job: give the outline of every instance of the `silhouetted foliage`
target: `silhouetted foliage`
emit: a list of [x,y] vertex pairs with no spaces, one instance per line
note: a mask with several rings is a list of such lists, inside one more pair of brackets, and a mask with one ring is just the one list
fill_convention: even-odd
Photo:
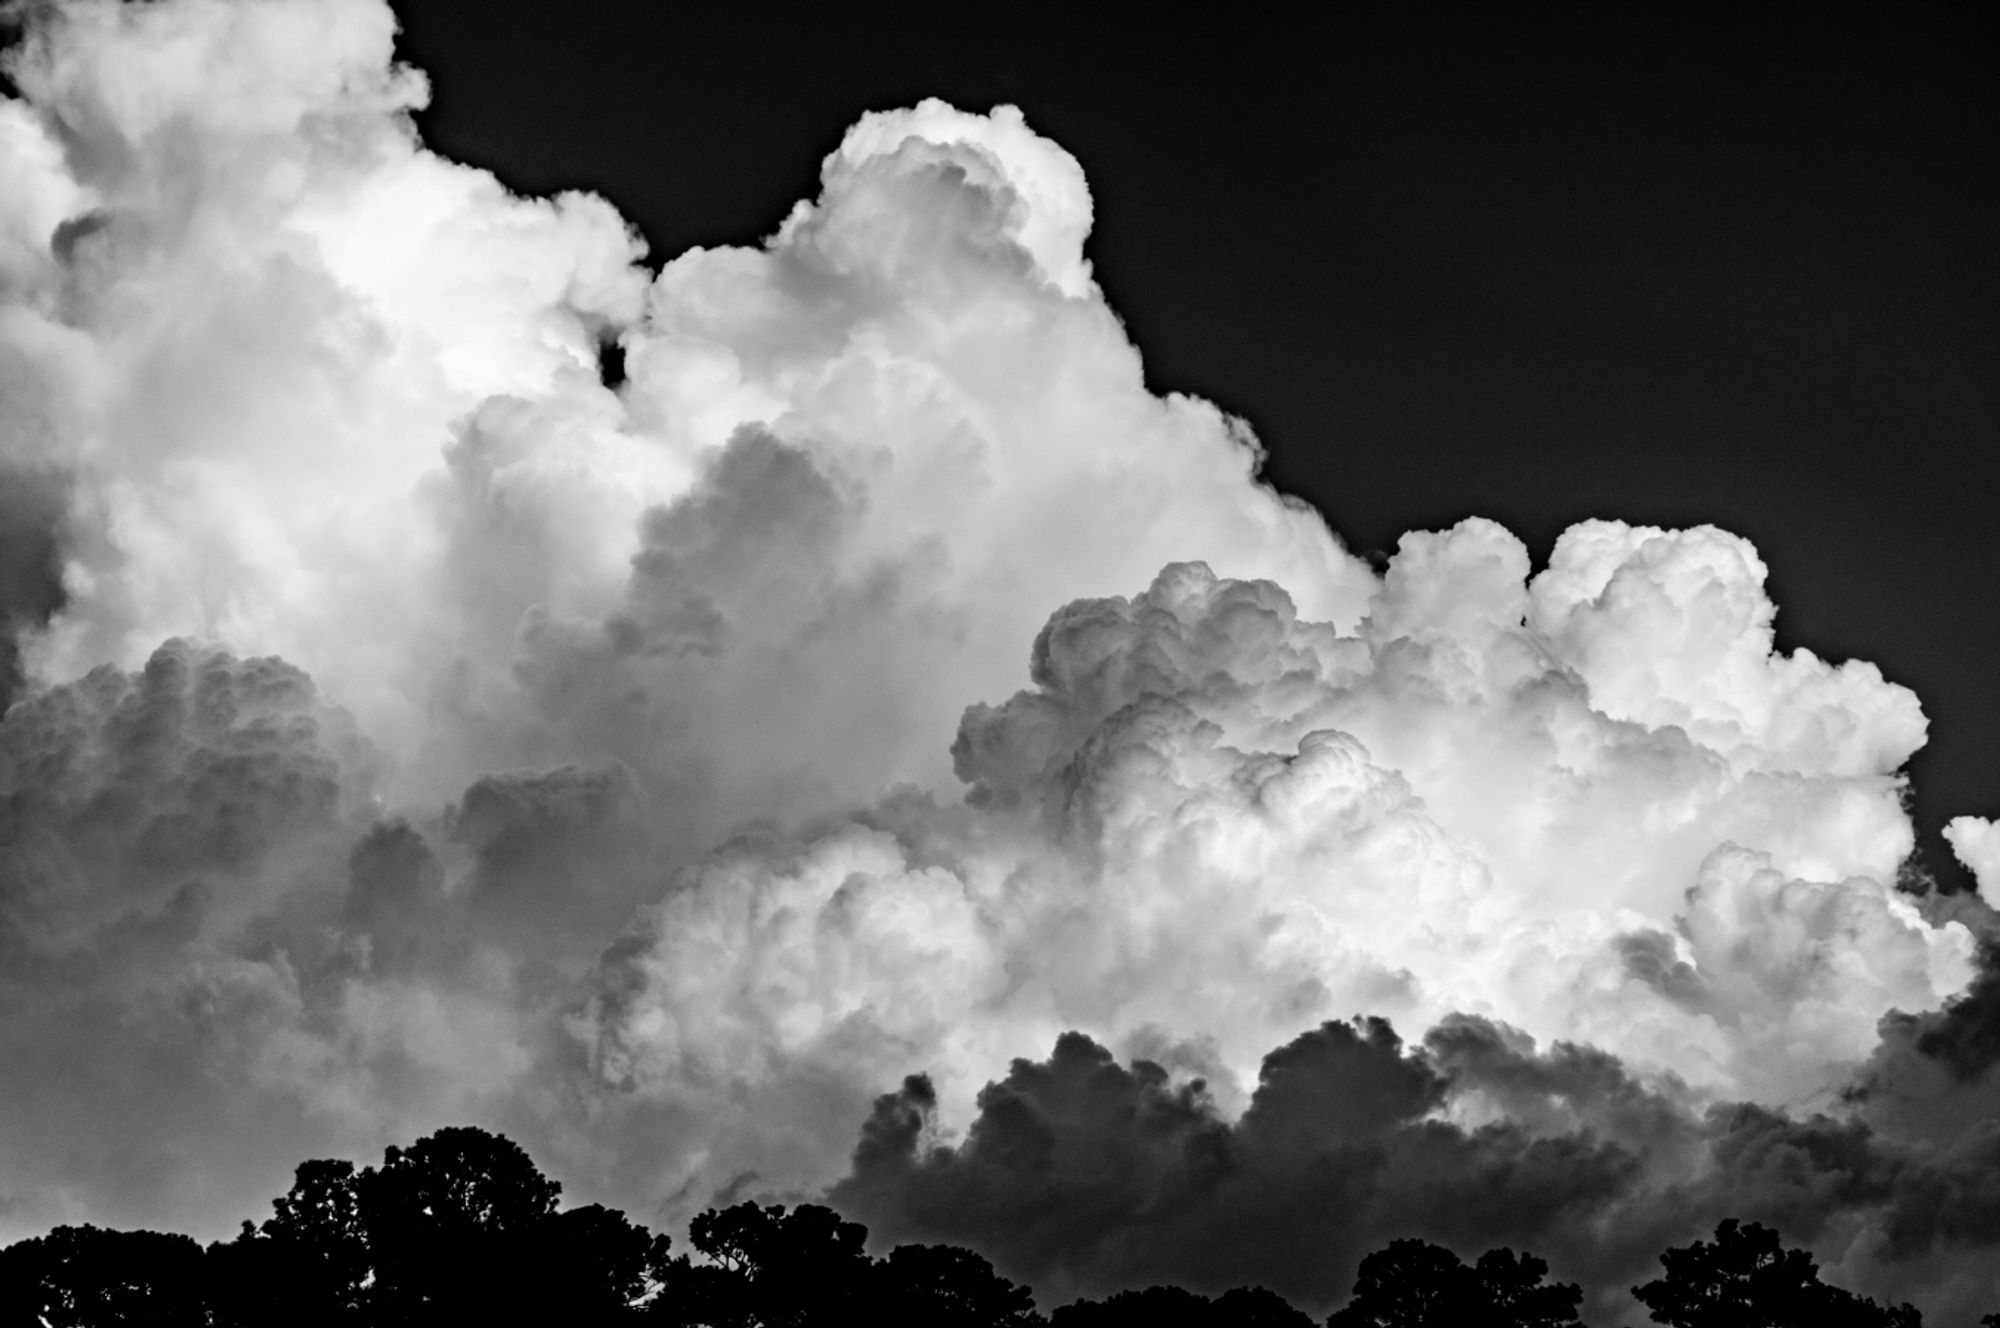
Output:
[[52,1328],[96,1328],[100,1325],[146,1325],[150,1328],[200,1328],[205,1323],[202,1248],[190,1237],[143,1231],[110,1231],[87,1225],[58,1227],[45,1236],[19,1242],[0,1254],[0,1322],[34,1325],[38,1316]]
[[1474,1268],[1492,1322],[1517,1328],[1561,1328],[1578,1323],[1578,1311],[1582,1298],[1581,1288],[1575,1284],[1544,1282],[1549,1271],[1547,1263],[1533,1254],[1517,1254],[1504,1247],[1481,1255]]
[[906,1245],[892,1250],[884,1261],[882,1315],[894,1321],[931,1324],[941,1328],[971,1328],[975,1325],[1018,1328],[1041,1323],[1029,1290],[998,1275],[985,1258],[969,1250],[941,1245]]
[[539,1224],[540,1239],[532,1251],[531,1277],[515,1290],[515,1312],[529,1322],[612,1323],[629,1321],[635,1307],[665,1281],[672,1270],[669,1238],[633,1224],[622,1212],[596,1205],[556,1213]]
[[1051,1328],[1151,1328],[1164,1324],[1197,1326],[1217,1323],[1213,1303],[1207,1297],[1176,1287],[1151,1287],[1143,1289],[1119,1292],[1102,1301],[1081,1301],[1057,1308],[1050,1317]]
[[361,1223],[366,1232],[374,1280],[368,1291],[371,1322],[382,1325],[417,1324],[440,1317],[438,1312],[454,1305],[459,1313],[510,1313],[544,1271],[537,1256],[545,1240],[544,1224],[555,1217],[560,1186],[542,1176],[522,1150],[510,1141],[474,1128],[442,1130],[407,1149],[389,1148],[382,1167],[361,1173],[355,1183]]
[[705,1277],[698,1300],[707,1318],[694,1321],[759,1328],[845,1323],[871,1312],[876,1278],[872,1260],[865,1254],[866,1229],[818,1205],[799,1205],[788,1212],[782,1207],[742,1203],[724,1210],[705,1212],[690,1227],[690,1242],[718,1266],[737,1276],[729,1283]]
[[404,1149],[390,1148],[380,1168],[358,1171],[347,1161],[307,1161],[262,1228],[245,1223],[237,1238],[203,1249],[189,1237],[66,1227],[0,1251],[0,1323],[34,1325],[39,1314],[54,1328],[132,1323],[248,1328],[272,1325],[439,1325],[483,1318],[591,1325],[636,1322],[642,1304],[655,1300],[674,1269],[667,1237],[634,1225],[622,1214],[596,1205],[557,1212],[558,1189],[513,1142],[477,1129],[447,1129]]
[[[866,1253],[866,1230],[825,1207],[741,1204],[700,1214],[689,1227],[697,1258],[670,1256],[670,1240],[601,1205],[558,1210],[560,1191],[511,1140],[477,1129],[455,1127],[386,1153],[381,1167],[358,1170],[347,1161],[306,1161],[267,1221],[204,1249],[187,1236],[66,1226],[0,1250],[0,1326],[198,1328],[435,1326],[495,1321],[668,1328],[813,1328],[856,1321],[922,1324],[935,1328],[1310,1328],[1311,1318],[1266,1288],[1237,1288],[1214,1298],[1175,1287],[1149,1287],[1061,1306],[1045,1321],[1027,1288],[1006,1279],[979,1253],[943,1245],[904,1245],[879,1258]],[[1663,1252],[1663,1277],[1633,1289],[1657,1322],[1683,1328],[1920,1328],[1921,1317],[1908,1305],[1889,1308],[1822,1282],[1809,1254],[1783,1248],[1775,1231],[1730,1220],[1719,1225],[1714,1238]],[[1578,1328],[1579,1287],[1547,1281],[1548,1265],[1534,1255],[1493,1249],[1469,1266],[1447,1248],[1405,1238],[1363,1258],[1351,1302],[1326,1320],[1329,1328]],[[1988,1314],[1982,1328],[2000,1328],[2000,1314]]]
[[245,1328],[271,1322],[276,1315],[307,1328],[362,1323],[366,1299],[363,1288],[373,1266],[370,1243],[362,1221],[355,1169],[346,1161],[312,1160],[297,1168],[292,1189],[274,1202],[275,1215],[257,1230],[246,1221],[236,1241],[209,1247],[211,1302],[218,1328]]
[[1775,1230],[1730,1219],[1717,1226],[1714,1242],[1699,1241],[1662,1253],[1663,1277],[1633,1288],[1633,1295],[1650,1310],[1653,1321],[1679,1328],[1879,1328],[1917,1328],[1922,1317],[1908,1304],[1889,1308],[1820,1281],[1816,1264],[1807,1252],[1783,1247]]
[[1218,1323],[1229,1325],[1233,1328],[1310,1328],[1313,1322],[1309,1316],[1294,1307],[1277,1293],[1262,1287],[1239,1287],[1224,1293],[1214,1301]]
[[1175,1328],[1312,1328],[1313,1320],[1272,1291],[1261,1287],[1233,1289],[1213,1299],[1177,1287],[1155,1287],[1116,1293],[1102,1301],[1080,1301],[1057,1308],[1050,1317],[1051,1328],[1153,1328],[1174,1324]]
[[1562,1328],[1579,1323],[1576,1312],[1583,1296],[1575,1284],[1544,1283],[1548,1265],[1534,1255],[1516,1255],[1508,1249],[1489,1251],[1470,1268],[1452,1251],[1416,1239],[1401,1239],[1362,1259],[1351,1302],[1328,1319],[1329,1328],[1435,1328],[1464,1324],[1492,1325],[1496,1328]]
[[1416,1239],[1400,1239],[1362,1259],[1351,1302],[1328,1319],[1329,1328],[1410,1328],[1468,1321],[1477,1302],[1473,1273],[1453,1252]]

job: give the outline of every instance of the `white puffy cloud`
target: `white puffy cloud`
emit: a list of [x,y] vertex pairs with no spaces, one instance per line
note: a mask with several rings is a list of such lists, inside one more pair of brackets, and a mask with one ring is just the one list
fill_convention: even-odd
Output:
[[1676,726],[1733,761],[1772,771],[1807,770],[1846,775],[1893,771],[1924,742],[1926,724],[1913,693],[1885,684],[1878,668],[1862,660],[1831,667],[1803,648],[1784,658],[1772,655],[1775,607],[1763,592],[1766,568],[1747,541],[1710,527],[1673,533],[1594,520],[1565,531],[1535,585],[1530,620],[1583,678],[1606,714],[1659,727]]
[[1991,820],[1972,816],[1962,816],[1950,820],[1943,833],[1960,862],[1973,873],[1981,896],[1989,906],[2000,909],[2000,826]]
[[[627,595],[648,509],[699,507],[704,475],[731,482],[718,454],[746,427],[784,443],[839,489],[850,515],[820,573],[841,601],[839,638],[872,637],[869,663],[813,658],[824,622],[770,622],[721,648],[707,709],[761,711],[799,694],[872,722],[815,746],[813,725],[792,725],[785,811],[891,781],[944,775],[940,743],[965,699],[1016,685],[1020,643],[1064,600],[1140,582],[1174,557],[1203,557],[1227,573],[1278,576],[1321,612],[1356,617],[1370,580],[1313,515],[1250,481],[1259,453],[1246,428],[1202,402],[1147,393],[1137,353],[1088,278],[1089,195],[1076,161],[1008,110],[972,117],[938,103],[866,117],[827,162],[821,198],[798,206],[765,248],[689,252],[649,279],[635,238],[601,199],[510,197],[490,176],[423,151],[404,114],[427,95],[422,76],[388,64],[392,22],[380,5],[79,4],[41,24],[16,65],[28,102],[9,104],[5,141],[31,171],[11,252],[36,283],[10,303],[0,355],[48,394],[45,429],[8,447],[50,455],[76,473],[67,609],[29,649],[32,668],[54,681],[106,660],[133,666],[164,636],[190,632],[285,656],[332,688],[397,759],[397,788],[438,801],[491,765],[588,758],[596,738],[541,708],[551,697],[515,678],[518,644],[532,615],[525,668],[545,682],[554,634],[588,654]],[[732,656],[753,639],[807,658],[812,690]],[[595,381],[595,340],[623,339],[633,379],[621,399]],[[620,681],[664,705],[683,680],[631,664]],[[661,775],[677,788],[733,757],[726,744]],[[724,785],[770,784],[762,747]],[[715,598],[724,619],[766,610]]]
[[46,401],[22,420],[10,412],[5,451],[62,466],[74,487],[65,612],[29,650],[32,666],[54,681],[107,661],[132,666],[174,633],[217,637],[306,665],[397,748],[432,695],[432,667],[456,627],[433,593],[442,540],[419,481],[435,472],[452,422],[498,391],[536,397],[595,392],[592,324],[636,311],[644,281],[627,228],[602,201],[572,195],[550,202],[510,198],[491,178],[422,152],[404,113],[427,96],[422,76],[389,63],[394,21],[383,5],[301,0],[280,4],[66,5],[40,15],[12,67],[27,100],[7,104],[5,141],[34,166],[15,209],[39,254],[9,290],[0,341],[5,376],[30,379]]
[[[406,115],[428,96],[422,74],[391,64],[392,14],[365,0],[120,5],[87,0],[36,10],[10,71],[25,96],[0,107],[0,145],[13,183],[0,216],[0,367],[4,474],[51,474],[62,593],[23,595],[22,655],[46,706],[99,666],[139,671],[165,637],[214,640],[306,670],[377,755],[330,778],[322,840],[287,840],[243,870],[197,872],[198,928],[168,927],[146,984],[166,1010],[204,1011],[197,1029],[170,1017],[114,1059],[200,1061],[211,1090],[307,1116],[290,1128],[263,1114],[270,1150],[376,1146],[392,1124],[459,1112],[553,1120],[533,1082],[569,1052],[561,1013],[586,997],[575,985],[633,910],[734,826],[864,806],[898,779],[951,789],[949,738],[966,699],[1012,690],[1035,627],[1065,599],[1141,582],[1176,555],[1285,579],[1328,612],[1357,618],[1373,582],[1312,514],[1252,482],[1259,451],[1246,428],[1199,400],[1156,397],[1081,256],[1091,210],[1080,167],[1011,111],[971,117],[938,103],[868,117],[828,161],[821,198],[799,206],[765,247],[688,253],[650,276],[622,219],[589,195],[527,200],[422,148]],[[94,823],[33,798],[18,807],[21,836],[80,869],[39,876],[15,901],[31,929],[94,908],[114,918],[165,905],[187,881],[82,850]],[[74,1215],[122,1187],[86,1167],[69,1199],[22,1195],[22,1213]],[[624,341],[632,380],[617,394],[596,380],[595,342]],[[43,732],[24,710],[9,731]]]
[[[670,895],[653,925],[606,969],[615,998],[598,1009],[621,1064],[709,1066],[756,1046],[787,1050],[736,1072],[782,1100],[806,1063],[815,1083],[864,1066],[852,1092],[922,1067],[961,1113],[992,1066],[1074,1026],[1154,1056],[1162,1036],[1193,1041],[1181,1066],[1240,1086],[1273,1043],[1320,1020],[1366,1010],[1421,1029],[1458,1010],[1499,1018],[1538,1037],[1583,1041],[1715,1095],[1796,1106],[1826,1102],[1868,1056],[1885,1012],[1933,1009],[1971,976],[1972,939],[1961,925],[1931,926],[1891,883],[1911,840],[1892,765],[1856,768],[1851,749],[1811,741],[1785,756],[1707,748],[1674,723],[1655,727],[1599,710],[1592,686],[1527,619],[1535,596],[1518,543],[1486,523],[1406,539],[1358,636],[1302,619],[1275,584],[1221,580],[1199,564],[1171,566],[1138,598],[1080,601],[1057,613],[1036,640],[1033,691],[967,711],[954,751],[970,805],[889,804],[865,822],[888,868],[801,871],[862,832],[853,824],[816,841],[731,852],[726,888],[707,878]],[[941,976],[913,1000],[905,933],[850,925],[886,873],[934,894]],[[1678,714],[1736,704],[1705,670],[1680,670],[1681,623],[1653,618],[1627,630],[1620,649],[1667,682],[1650,699]],[[1807,726],[1836,727],[1851,694],[1830,688],[1793,703]],[[1749,694],[1807,670],[1768,656],[1741,671]],[[1626,541],[1643,573],[1655,571],[1670,536],[1641,532]],[[1850,683],[1861,712],[1907,719],[1907,694],[1877,697]],[[759,955],[728,978],[698,977],[717,953]],[[807,966],[762,952],[774,934],[815,955]],[[704,1069],[659,1085],[669,1096],[712,1075]],[[745,975],[775,969],[795,980],[759,985]],[[1758,586],[1719,585],[1756,605]],[[785,1033],[745,1036],[746,1019]]]

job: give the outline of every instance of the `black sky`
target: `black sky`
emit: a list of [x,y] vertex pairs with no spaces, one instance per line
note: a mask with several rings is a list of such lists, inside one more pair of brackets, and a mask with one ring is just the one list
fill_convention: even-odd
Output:
[[1935,832],[1951,814],[2000,812],[2000,773],[1988,754],[2000,724],[1991,657],[2000,639],[2000,547],[1991,536],[2000,473],[2000,9],[1774,5],[1694,12],[1683,7],[1366,5],[1170,16],[1164,7],[692,6],[609,0],[567,6],[403,0],[401,55],[429,72],[435,98],[419,122],[430,146],[532,192],[583,186],[608,196],[666,259],[692,244],[752,243],[816,188],[819,161],[860,113],[939,95],[971,111],[1010,101],[1083,162],[1098,208],[1088,255],[1161,390],[1191,390],[1249,418],[1270,451],[1270,477],[1316,505],[1355,549],[1391,549],[1400,532],[1487,514],[1521,535],[1539,560],[1565,525],[1593,515],[1666,525],[1717,524],[1751,537],[1771,567],[1781,646],[1872,660],[1922,697],[1933,736],[1912,766],[1926,863],[1949,885],[1965,881]]

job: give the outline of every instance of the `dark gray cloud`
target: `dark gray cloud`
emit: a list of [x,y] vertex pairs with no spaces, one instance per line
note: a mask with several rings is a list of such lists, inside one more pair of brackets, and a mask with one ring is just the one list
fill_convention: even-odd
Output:
[[106,667],[18,702],[0,727],[0,881],[0,1061],[8,1068],[0,1135],[13,1202],[46,1217],[56,1195],[115,1220],[158,1212],[175,1202],[204,1202],[181,1166],[187,1148],[216,1147],[238,1130],[245,1143],[206,1175],[226,1192],[253,1170],[260,1124],[250,1101],[235,1100],[215,1071],[257,1021],[231,953],[252,923],[337,875],[351,811],[367,798],[374,757],[343,714],[323,701],[308,678],[280,660],[248,659],[175,639],[132,674]]
[[21,666],[20,636],[41,626],[67,602],[62,579],[63,529],[68,499],[68,483],[55,471],[0,463],[0,715],[4,713],[26,681]]
[[978,1116],[957,1143],[939,1140],[934,1090],[921,1075],[879,1100],[833,1201],[883,1241],[953,1240],[985,1253],[1002,1271],[1060,1299],[1164,1282],[1208,1293],[1249,1282],[1269,1286],[1317,1313],[1345,1299],[1361,1255],[1398,1237],[1422,1237],[1471,1256],[1496,1247],[1533,1250],[1587,1290],[1591,1316],[1632,1316],[1627,1287],[1651,1274],[1660,1249],[1703,1236],[1725,1215],[1764,1222],[1819,1252],[1834,1279],[1879,1298],[1919,1300],[1949,1325],[2000,1290],[1991,1260],[2000,1250],[1999,1130],[1989,1121],[1940,1148],[1897,1142],[1858,1118],[1794,1117],[1749,1104],[1701,1109],[1674,1083],[1641,1083],[1605,1053],[1564,1043],[1540,1050],[1520,1034],[1484,1019],[1452,1017],[1410,1049],[1379,1019],[1327,1024],[1270,1053],[1247,1111],[1228,1122],[1202,1089],[1142,1060],[1125,1065],[1084,1035],[1065,1034],[1047,1061],[1020,1061],[980,1094]]
[[1987,1081],[2000,1061],[2000,931],[1988,923],[1979,951],[1980,968],[1972,983],[1939,1011],[1920,1014],[1893,1013],[1882,1022],[1883,1045],[1877,1057],[1893,1056],[1904,1048],[1941,1066],[1958,1084],[1969,1085]]
[[606,936],[614,934],[640,901],[657,893],[661,880],[647,824],[646,793],[627,766],[613,762],[487,776],[472,783],[449,818],[450,840],[471,850],[475,862],[464,902],[477,929],[507,937],[510,948],[555,953],[558,935],[594,957]]

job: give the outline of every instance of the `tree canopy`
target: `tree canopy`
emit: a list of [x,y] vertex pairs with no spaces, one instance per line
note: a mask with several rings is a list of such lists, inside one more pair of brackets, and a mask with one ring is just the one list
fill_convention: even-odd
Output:
[[1583,1293],[1575,1284],[1545,1283],[1548,1266],[1534,1255],[1518,1255],[1507,1249],[1489,1251],[1470,1267],[1449,1249],[1415,1239],[1399,1239],[1363,1258],[1351,1302],[1328,1319],[1329,1328],[1429,1328],[1433,1325],[1490,1325],[1494,1328],[1568,1328],[1575,1325]]
[[[329,1159],[304,1162],[267,1220],[205,1248],[188,1236],[68,1225],[0,1250],[0,1325],[47,1323],[48,1328],[252,1328],[276,1324],[360,1328],[511,1321],[668,1328],[809,1328],[867,1320],[951,1328],[1157,1328],[1308,1328],[1314,1320],[1270,1290],[1244,1286],[1212,1296],[1174,1286],[1132,1289],[1039,1312],[1031,1294],[970,1249],[911,1243],[871,1256],[865,1229],[824,1206],[742,1203],[701,1213],[690,1225],[691,1254],[672,1255],[670,1239],[600,1205],[560,1208],[561,1189],[512,1141],[476,1128],[449,1128],[386,1154],[378,1168]],[[1662,1276],[1632,1289],[1657,1323],[1684,1328],[1917,1328],[1922,1319],[1909,1305],[1886,1307],[1823,1282],[1809,1253],[1784,1247],[1774,1230],[1725,1220],[1710,1239],[1663,1251]],[[1329,1328],[1579,1328],[1580,1288],[1548,1280],[1549,1266],[1533,1254],[1491,1249],[1469,1265],[1449,1248],[1401,1238],[1361,1260],[1351,1300],[1324,1320]]]
[[1820,1281],[1817,1265],[1807,1252],[1784,1247],[1776,1230],[1728,1218],[1717,1226],[1714,1239],[1668,1249],[1660,1256],[1665,1276],[1633,1288],[1635,1297],[1650,1310],[1653,1321],[1677,1328],[1864,1328],[1915,1328],[1922,1319],[1909,1305],[1886,1307]]

